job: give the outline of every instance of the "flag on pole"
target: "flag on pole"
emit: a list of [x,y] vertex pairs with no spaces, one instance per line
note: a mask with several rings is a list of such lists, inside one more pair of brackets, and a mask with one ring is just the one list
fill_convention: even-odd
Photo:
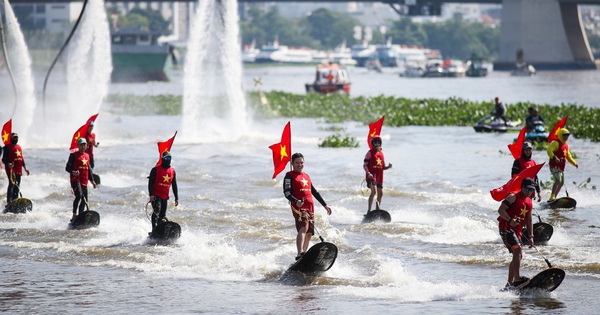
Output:
[[526,129],[528,127],[523,127],[520,132],[516,142],[512,144],[508,144],[508,148],[512,154],[514,158],[514,159],[518,159],[521,157],[523,144],[525,139]]
[[163,152],[167,151],[171,151],[171,148],[173,144],[175,138],[177,134],[177,131],[176,131],[173,137],[172,137],[166,141],[162,142],[157,142],[159,157],[159,159],[157,163],[156,162],[156,166],[160,165],[162,160],[162,156]]
[[85,138],[88,132],[89,127],[93,121],[94,123],[96,119],[98,115],[99,114],[95,114],[90,117],[85,124],[78,129],[74,134],[72,138],[70,149],[71,152],[75,152],[78,150],[78,146],[77,142],[79,138],[83,137]]
[[384,122],[385,115],[384,115],[377,121],[370,124],[369,125],[369,133],[367,138],[367,142],[370,149],[372,149],[371,140],[371,138],[375,136],[375,135],[379,135],[381,134],[381,130]]
[[502,201],[509,193],[513,192],[517,192],[521,189],[521,184],[524,178],[530,178],[534,179],[539,171],[543,166],[546,162],[533,166],[521,171],[519,174],[512,178],[504,185],[498,188],[491,190],[490,193],[493,199],[497,201]]
[[559,140],[558,139],[557,131],[561,128],[564,128],[568,119],[568,115],[566,116],[558,122],[556,124],[553,128],[549,134],[548,139],[548,143],[550,143],[555,140]]
[[282,171],[284,170],[287,164],[291,159],[291,131],[290,122],[288,122],[284,128],[283,133],[282,131],[281,141],[268,147],[272,150],[274,169],[273,179]]
[[2,140],[5,146],[6,145],[10,143],[10,135],[12,132],[12,118],[3,125],[2,132]]

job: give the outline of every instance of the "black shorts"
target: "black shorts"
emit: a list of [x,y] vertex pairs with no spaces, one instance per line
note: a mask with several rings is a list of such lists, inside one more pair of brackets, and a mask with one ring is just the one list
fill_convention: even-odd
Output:
[[370,188],[371,188],[371,185],[376,185],[377,188],[383,189],[383,185],[381,184],[377,184],[375,180],[370,180],[372,181],[367,181],[367,187]]
[[516,234],[513,230],[499,230],[499,233],[501,237],[503,242],[507,248],[510,254],[511,253],[512,253],[514,249],[520,248],[522,245],[521,239],[518,238]]

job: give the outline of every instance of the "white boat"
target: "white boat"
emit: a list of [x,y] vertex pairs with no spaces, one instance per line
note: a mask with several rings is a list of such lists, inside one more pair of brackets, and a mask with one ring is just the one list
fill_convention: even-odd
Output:
[[511,75],[514,76],[532,76],[536,74],[536,69],[531,65],[529,65],[525,63],[521,63],[520,65],[518,62],[515,69],[511,71]]
[[289,48],[288,46],[275,44],[271,46],[264,46],[260,49],[260,53],[256,54],[255,61],[257,63],[309,63],[313,62],[313,55],[311,49],[307,48]]
[[451,59],[446,69],[446,76],[449,77],[465,77],[467,69],[464,62],[461,60],[457,60]]
[[260,50],[255,47],[256,42],[253,40],[250,45],[244,45],[244,49],[242,51],[242,61],[245,63],[250,63],[255,62],[256,55],[257,57],[260,52]]
[[373,45],[353,45],[351,48],[351,58],[355,60],[356,62],[356,66],[359,67],[365,67],[367,63],[368,60],[372,58],[372,57],[376,52],[376,47]]

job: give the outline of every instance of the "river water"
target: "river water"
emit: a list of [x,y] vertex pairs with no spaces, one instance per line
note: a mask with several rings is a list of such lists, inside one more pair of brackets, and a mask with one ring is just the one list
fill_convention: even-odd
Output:
[[[290,211],[282,192],[282,173],[273,181],[270,145],[277,142],[288,119],[252,120],[249,131],[240,140],[216,143],[202,137],[187,143],[176,140],[171,153],[178,177],[180,205],[169,204],[168,217],[182,225],[182,236],[174,246],[149,246],[145,240],[151,226],[145,215],[148,175],[157,158],[156,142],[168,139],[180,126],[181,116],[131,116],[120,114],[109,103],[102,106],[95,129],[100,146],[96,150],[96,172],[102,176],[102,186],[90,192],[90,208],[102,214],[99,228],[80,231],[67,230],[72,196],[64,166],[68,156],[67,145],[32,141],[22,149],[31,175],[22,177],[22,194],[34,202],[34,210],[26,215],[0,214],[0,270],[4,285],[0,287],[0,311],[12,313],[117,313],[322,314],[379,313],[412,314],[597,314],[597,293],[600,289],[599,219],[600,193],[589,188],[600,183],[600,144],[577,139],[568,140],[580,166],[566,168],[567,192],[579,202],[575,211],[542,210],[535,204],[542,220],[555,226],[550,244],[537,248],[555,266],[566,270],[565,282],[553,293],[537,293],[520,296],[498,291],[505,283],[510,257],[497,235],[497,203],[490,196],[488,191],[508,181],[513,160],[506,146],[515,134],[479,134],[469,127],[383,127],[383,149],[393,168],[387,171],[382,207],[392,214],[391,224],[360,224],[366,205],[362,165],[368,126],[353,121],[334,125],[361,141],[361,148],[318,148],[319,141],[331,134],[330,124],[318,119],[291,119],[293,151],[305,154],[305,170],[333,210],[331,217],[318,205],[316,209],[316,228],[324,239],[337,245],[340,251],[335,265],[323,277],[283,277],[295,254],[295,232]],[[375,74],[356,69],[352,71],[353,95],[390,95],[410,97],[462,97],[475,100],[492,100],[495,95],[507,102],[528,101],[556,104],[567,101],[598,108],[599,72],[543,72],[533,78],[513,78],[497,71],[482,79],[408,79],[391,72]],[[312,67],[246,69],[243,80],[246,90],[255,90],[253,77],[262,77],[263,89],[303,93],[303,84],[313,78]],[[181,74],[176,73],[172,83],[112,84],[111,93],[181,93]],[[533,249],[525,249],[521,272],[529,277],[546,268],[543,257]],[[12,90],[5,76],[0,77],[0,89],[4,95]],[[534,160],[546,162],[545,152],[534,151]],[[542,182],[550,179],[547,166],[539,172]],[[0,192],[5,192],[7,181],[2,178]]]

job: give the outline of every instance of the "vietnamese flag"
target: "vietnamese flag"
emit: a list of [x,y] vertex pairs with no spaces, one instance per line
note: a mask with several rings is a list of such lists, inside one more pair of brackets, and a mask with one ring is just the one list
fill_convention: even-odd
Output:
[[566,116],[558,122],[556,124],[553,128],[549,134],[548,139],[548,143],[550,143],[555,140],[558,140],[557,132],[560,128],[564,128],[568,119],[568,115]]
[[158,142],[157,145],[158,145],[159,159],[157,163],[156,162],[156,166],[160,165],[162,160],[162,156],[163,152],[167,151],[171,151],[171,148],[173,144],[175,138],[177,134],[177,131],[176,131],[173,137],[164,142]]
[[89,127],[92,122],[95,122],[96,118],[97,118],[98,114],[95,114],[90,117],[87,122],[76,131],[73,136],[71,143],[70,150],[71,152],[75,152],[78,150],[78,146],[77,142],[80,137],[84,137],[85,138],[88,132]]
[[502,201],[509,193],[513,192],[517,192],[520,190],[522,181],[525,178],[530,178],[534,179],[539,171],[543,166],[545,162],[528,168],[522,171],[517,175],[511,179],[504,185],[498,188],[491,190],[490,193],[493,199],[497,201]]
[[4,145],[6,145],[10,143],[10,135],[12,132],[12,119],[9,120],[9,121],[5,123],[2,129],[2,138]]
[[381,131],[384,121],[385,115],[384,115],[377,121],[373,123],[369,124],[369,131],[367,139],[367,142],[370,149],[372,149],[371,140],[371,138],[375,136],[376,135],[380,135]]
[[508,148],[512,154],[514,158],[514,159],[518,159],[521,157],[523,144],[525,139],[526,129],[526,127],[523,127],[520,132],[516,142],[512,144],[508,144]]
[[272,178],[274,179],[280,172],[284,170],[287,164],[291,159],[291,131],[290,122],[288,122],[284,128],[283,133],[282,131],[281,141],[268,147],[272,150],[274,169],[274,173]]

